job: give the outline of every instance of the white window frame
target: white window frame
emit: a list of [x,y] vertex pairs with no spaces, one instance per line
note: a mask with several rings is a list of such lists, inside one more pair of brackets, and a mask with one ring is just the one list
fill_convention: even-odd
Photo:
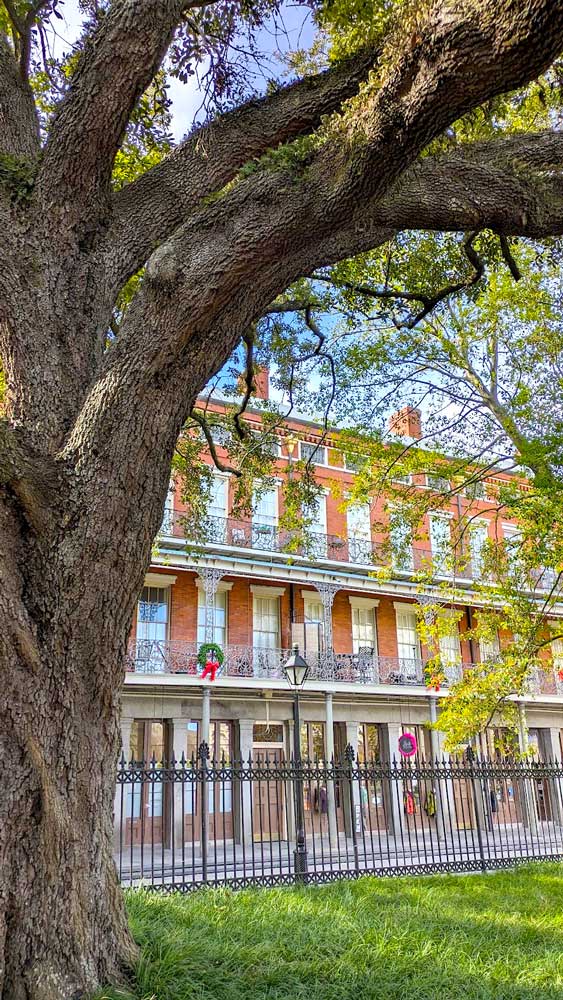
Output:
[[358,653],[361,646],[360,638],[354,635],[354,611],[370,611],[372,615],[373,625],[373,655],[378,656],[378,638],[377,615],[376,610],[379,604],[379,600],[375,599],[357,596],[353,595],[349,595],[349,602],[351,607],[352,625],[352,645],[354,653]]

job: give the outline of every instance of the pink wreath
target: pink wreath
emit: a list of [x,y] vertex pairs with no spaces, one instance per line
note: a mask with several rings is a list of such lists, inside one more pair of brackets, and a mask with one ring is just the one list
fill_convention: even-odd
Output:
[[[405,732],[399,737],[398,744],[399,753],[404,757],[410,757],[417,753],[417,741],[415,735],[409,732]],[[410,748],[408,749],[402,747],[402,741],[406,741],[410,741]]]

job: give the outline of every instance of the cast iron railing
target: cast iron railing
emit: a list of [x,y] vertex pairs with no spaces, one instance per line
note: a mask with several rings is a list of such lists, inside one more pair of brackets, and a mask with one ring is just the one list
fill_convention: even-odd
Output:
[[193,537],[184,514],[167,509],[164,516],[159,537],[175,537],[185,539],[190,543],[204,547],[217,545],[283,554],[316,562],[329,560],[343,563],[388,569],[390,573],[399,577],[417,575],[424,577],[428,575],[463,580],[472,580],[473,572],[468,555],[454,552],[439,554],[417,547],[407,547],[399,552],[392,553],[389,546],[358,535],[345,537],[317,532],[313,530],[305,531],[283,529],[274,524],[228,517],[208,516],[201,525],[197,535]]
[[[115,857],[121,883],[183,893],[204,885],[246,886],[253,884],[275,885],[297,881],[322,882],[368,874],[383,875],[414,874],[441,871],[471,871],[510,867],[522,862],[563,858],[563,768],[560,762],[499,762],[479,758],[460,761],[356,761],[351,747],[338,762],[280,760],[279,752],[259,751],[251,761],[209,761],[207,745],[201,744],[197,760],[141,763],[122,761],[118,770],[115,816]],[[303,794],[307,856],[305,873],[294,868],[296,794]]]
[[[309,679],[321,681],[366,684],[396,684],[419,685],[424,683],[424,665],[423,660],[382,656],[368,652],[350,653],[336,653],[328,651],[307,651],[305,653],[310,668]],[[145,640],[139,639],[130,641],[126,665],[129,672],[140,673],[165,673],[195,676],[200,672],[197,660],[198,644],[180,640]],[[239,645],[229,645],[224,648],[224,662],[218,673],[219,677],[270,679],[284,679],[283,666],[290,653],[290,649],[269,649]],[[452,664],[445,667],[447,682],[451,683],[461,677],[461,666]]]

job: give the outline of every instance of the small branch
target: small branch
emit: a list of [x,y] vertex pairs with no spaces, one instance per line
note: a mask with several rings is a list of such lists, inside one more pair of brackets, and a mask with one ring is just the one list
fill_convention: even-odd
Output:
[[202,430],[214,464],[219,471],[232,474],[237,477],[241,477],[241,471],[223,462],[218,456],[214,440],[208,423],[204,417],[195,410],[191,410],[190,416]]
[[244,441],[248,439],[249,433],[243,425],[241,419],[248,405],[254,389],[254,331],[247,331],[242,338],[246,348],[245,370],[244,377],[246,386],[244,396],[239,408],[233,415],[233,421],[237,435],[240,441]]
[[520,281],[522,276],[518,266],[512,254],[510,246],[507,237],[501,234],[499,237],[501,250],[504,259],[515,281]]

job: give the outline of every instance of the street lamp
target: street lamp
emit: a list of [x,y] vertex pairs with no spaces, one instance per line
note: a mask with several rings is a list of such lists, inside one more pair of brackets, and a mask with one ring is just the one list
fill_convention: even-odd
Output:
[[309,673],[309,667],[306,661],[299,653],[299,646],[295,644],[292,650],[292,654],[284,665],[284,672],[287,680],[294,693],[293,713],[294,717],[294,758],[296,773],[294,785],[295,795],[296,847],[294,853],[295,874],[297,878],[303,880],[307,873],[307,853],[305,835],[304,800],[303,795],[303,781],[301,763],[299,692],[303,686]]

